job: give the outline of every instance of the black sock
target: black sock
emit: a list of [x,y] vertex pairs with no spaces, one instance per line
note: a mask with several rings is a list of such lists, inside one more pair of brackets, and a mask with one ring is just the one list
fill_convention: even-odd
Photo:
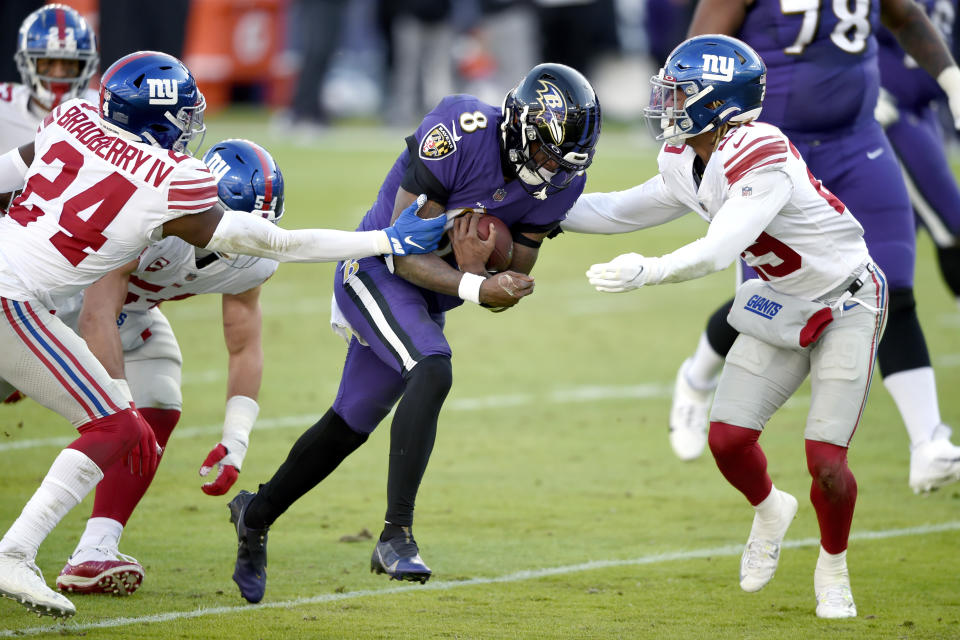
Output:
[[434,444],[439,412],[452,384],[452,369],[450,358],[446,356],[434,355],[422,359],[407,376],[406,386],[392,422],[387,494],[388,504],[385,521],[397,526],[411,526],[416,496]]
[[394,538],[401,537],[405,537],[411,533],[409,526],[401,526],[386,522],[383,531],[380,536],[380,541],[385,541]]
[[367,440],[368,434],[354,432],[331,407],[323,417],[303,434],[293,446],[287,458],[267,483],[261,484],[256,497],[247,507],[244,517],[244,523],[248,528],[261,529],[269,526],[298,499],[324,479],[351,453]]
[[917,316],[915,300],[911,289],[897,289],[890,292],[886,328],[878,346],[877,357],[881,373],[884,377],[900,372],[931,366],[931,361],[921,326]]
[[727,316],[732,306],[733,300],[731,299],[720,306],[711,316],[708,320],[706,331],[706,335],[710,345],[716,353],[722,357],[726,356],[739,334],[727,321]]

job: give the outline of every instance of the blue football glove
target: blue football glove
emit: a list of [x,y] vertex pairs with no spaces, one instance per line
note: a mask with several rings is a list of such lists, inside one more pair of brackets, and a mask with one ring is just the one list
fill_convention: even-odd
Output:
[[416,214],[427,202],[427,195],[421,194],[414,202],[403,211],[392,226],[384,229],[389,239],[393,255],[423,254],[431,252],[435,250],[443,234],[447,216],[443,214],[426,220],[421,218]]

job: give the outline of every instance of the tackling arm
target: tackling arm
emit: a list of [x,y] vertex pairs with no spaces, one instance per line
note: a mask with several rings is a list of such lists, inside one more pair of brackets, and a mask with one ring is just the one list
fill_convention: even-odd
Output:
[[[420,287],[451,296],[460,297],[460,285],[465,275],[434,254],[430,253],[417,255],[397,256],[393,258],[395,274]],[[480,285],[478,297],[480,303],[495,307],[509,307],[517,303],[520,298],[532,292],[533,280],[517,272],[506,272],[494,278],[485,278]],[[395,202],[393,221],[414,200],[415,195],[399,187]],[[421,218],[431,218],[443,214],[445,208],[439,203],[428,200],[418,213]],[[513,282],[506,284],[500,279],[507,275]],[[478,261],[483,265],[485,257]]]
[[624,233],[659,225],[675,219],[689,212],[689,207],[672,197],[665,184],[662,175],[658,174],[644,183],[623,191],[604,193],[600,192],[584,194],[579,197],[561,225],[564,231],[584,233],[609,234]]
[[117,321],[127,295],[130,276],[138,265],[138,260],[133,261],[107,274],[85,289],[83,303],[78,322],[79,333],[86,341],[91,351],[103,365],[113,379],[125,379],[123,350],[118,330]]

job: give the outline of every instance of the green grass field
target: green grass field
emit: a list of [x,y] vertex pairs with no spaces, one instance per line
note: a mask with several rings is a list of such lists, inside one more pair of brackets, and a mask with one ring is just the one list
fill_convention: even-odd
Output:
[[[441,418],[437,444],[419,496],[415,533],[435,577],[426,585],[399,584],[368,572],[372,541],[340,542],[341,536],[379,531],[383,517],[389,428],[383,426],[342,467],[279,520],[270,533],[269,585],[262,606],[245,605],[231,579],[236,545],[224,498],[203,495],[196,469],[220,436],[226,373],[219,300],[210,295],[164,306],[184,350],[184,414],[154,483],[126,530],[120,550],[139,558],[148,573],[141,589],[130,598],[74,596],[79,613],[67,623],[39,620],[9,600],[0,600],[0,637],[173,638],[960,638],[960,486],[917,497],[907,488],[908,438],[879,378],[849,454],[860,489],[848,559],[859,618],[830,622],[815,618],[812,578],[819,543],[803,452],[806,387],[774,418],[762,439],[775,483],[801,500],[775,580],[758,594],[743,593],[737,583],[739,556],[753,517],[749,504],[719,474],[709,454],[690,464],[676,461],[667,442],[669,395],[676,368],[694,346],[708,312],[733,292],[732,271],[688,283],[613,295],[594,292],[582,274],[589,265],[631,250],[655,256],[700,236],[706,226],[693,215],[672,224],[633,236],[597,237],[566,235],[546,243],[536,270],[537,292],[509,313],[494,315],[471,305],[449,315],[447,333],[454,350],[455,383]],[[297,436],[328,408],[337,387],[346,346],[328,328],[332,265],[284,265],[263,292],[266,366],[260,416],[237,488],[253,489],[276,469]],[[207,142],[234,136],[251,137],[270,148],[287,178],[285,227],[353,228],[372,201],[407,132],[361,128],[338,129],[310,146],[273,137],[257,113],[215,118]],[[0,528],[8,528],[72,432],[67,422],[29,401],[0,410]],[[937,372],[944,420],[960,427],[960,313],[937,274],[931,245],[924,235],[918,253],[917,298]],[[612,190],[636,185],[655,171],[654,151],[636,131],[607,127],[591,174],[589,190]],[[41,548],[38,561],[51,585],[79,536],[92,505],[92,495],[58,526]]]

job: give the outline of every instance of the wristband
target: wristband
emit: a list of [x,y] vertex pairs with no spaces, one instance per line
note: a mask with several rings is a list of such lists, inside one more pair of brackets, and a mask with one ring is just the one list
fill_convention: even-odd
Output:
[[960,69],[955,65],[951,65],[942,71],[936,78],[937,82],[947,95],[949,99],[960,94]]
[[228,449],[228,455],[224,458],[223,462],[240,469],[248,447],[249,435],[256,420],[259,412],[259,405],[255,400],[246,396],[238,395],[229,398],[226,404],[223,432],[221,443]]
[[485,280],[485,277],[468,272],[463,274],[460,281],[458,289],[458,294],[461,299],[472,302],[476,304],[480,304],[480,289],[482,284]]

